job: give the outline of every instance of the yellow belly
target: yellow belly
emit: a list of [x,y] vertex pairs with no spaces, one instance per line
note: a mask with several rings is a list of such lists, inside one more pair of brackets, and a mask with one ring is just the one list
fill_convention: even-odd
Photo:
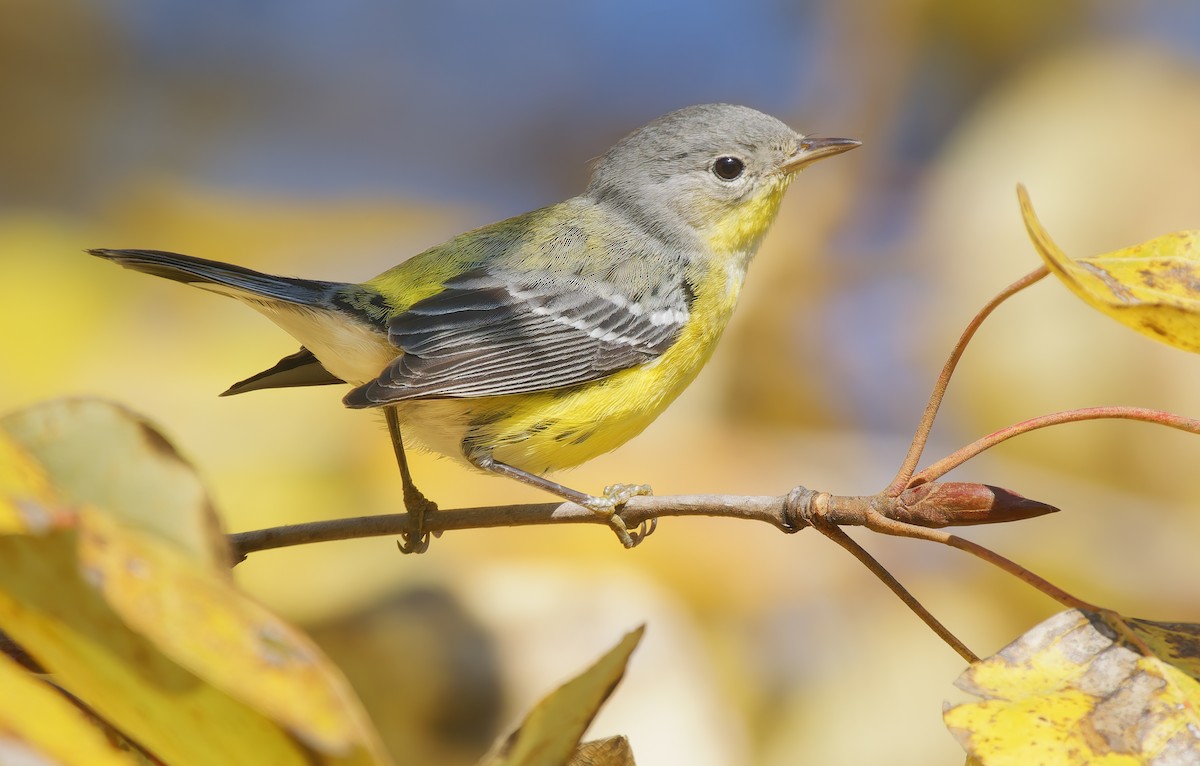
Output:
[[572,467],[613,449],[640,433],[689,385],[712,354],[735,306],[745,268],[743,259],[708,274],[691,309],[691,319],[677,341],[656,360],[583,385],[531,394],[496,397],[405,402],[398,405],[404,436],[435,452],[464,460],[463,447],[489,450],[496,460],[536,474]]

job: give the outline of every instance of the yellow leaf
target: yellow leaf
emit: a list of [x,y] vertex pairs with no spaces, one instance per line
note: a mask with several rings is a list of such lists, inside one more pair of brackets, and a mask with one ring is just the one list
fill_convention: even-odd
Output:
[[1138,619],[1129,619],[1125,622],[1159,658],[1167,661],[1200,683],[1200,625],[1184,623],[1171,623],[1155,622]]
[[580,675],[560,687],[539,702],[528,714],[518,729],[497,744],[493,751],[480,762],[480,766],[563,766],[576,751],[583,733],[622,677],[629,658],[644,634],[644,625],[626,635],[621,642]]
[[89,504],[102,507],[128,526],[149,531],[170,541],[187,555],[224,576],[229,576],[229,548],[205,488],[193,469],[149,422],[119,405],[100,400],[72,399],[47,402],[0,418],[0,426],[45,468],[61,497],[75,505]]
[[0,431],[0,534],[40,534],[53,529],[68,526],[73,522],[74,515],[54,491],[42,466],[15,442]]
[[373,729],[343,676],[307,637],[241,593],[230,581],[197,566],[150,536],[120,526],[101,513],[85,508],[80,514],[79,561],[85,575],[128,626],[151,640],[159,651],[200,678],[240,700],[282,726],[319,753],[348,756],[357,751],[375,755],[362,763],[382,759]]
[[104,732],[64,696],[5,656],[0,654],[0,740],[0,764],[59,764],[63,766],[128,766],[139,761],[119,751],[109,743]]
[[1095,764],[1102,766],[1133,764],[1200,762],[1200,684],[1160,658],[1143,656],[1114,641],[1115,633],[1097,617],[1070,610],[1048,619],[993,657],[977,662],[956,682],[959,687],[985,700],[951,707],[944,714],[945,722],[970,754],[987,766],[1037,764]]
[[0,474],[0,498],[29,497],[31,491],[63,495],[74,504],[73,526],[39,534],[0,535],[0,628],[101,720],[167,763],[262,764],[387,764],[372,727],[339,671],[305,637],[239,592],[228,573],[226,547],[206,493],[194,472],[150,425],[120,407],[102,402],[66,400],[6,416],[0,426],[21,445],[0,455],[35,454],[37,461],[18,462]]
[[172,662],[144,637],[130,630],[80,574],[75,555],[77,533],[61,530],[41,537],[0,535],[0,627],[30,653],[53,676],[58,684],[81,700],[101,718],[136,741],[165,763],[248,764],[252,763],[311,764],[304,750],[271,721]]
[[1059,249],[1037,219],[1025,188],[1018,185],[1019,202],[1028,233],[1049,270],[1086,303],[1126,325],[1152,338],[1188,351],[1200,352],[1200,230],[1183,231],[1162,236],[1135,246],[1099,256],[1072,260]]

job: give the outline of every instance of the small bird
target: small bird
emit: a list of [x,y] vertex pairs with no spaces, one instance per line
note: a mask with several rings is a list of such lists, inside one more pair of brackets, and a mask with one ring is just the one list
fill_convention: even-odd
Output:
[[303,345],[269,369],[233,385],[223,395],[269,388],[347,383],[355,387],[342,400],[350,408],[382,408],[393,440],[413,527],[401,549],[419,552],[429,545],[423,519],[437,508],[415,487],[407,464],[402,433],[426,448],[491,473],[511,477],[588,508],[604,518],[627,548],[649,533],[644,526],[632,535],[616,511],[633,495],[650,493],[647,485],[613,485],[594,497],[543,477],[608,452],[644,430],[694,378],[711,355],[735,307],[748,266],[775,217],[785,190],[799,169],[861,145],[852,139],[803,136],[771,116],[743,106],[707,103],[670,112],[624,137],[599,160],[581,196],[461,234],[359,284],[266,275],[243,267],[164,251],[96,249],[87,252],[126,267],[234,297],[269,318]]

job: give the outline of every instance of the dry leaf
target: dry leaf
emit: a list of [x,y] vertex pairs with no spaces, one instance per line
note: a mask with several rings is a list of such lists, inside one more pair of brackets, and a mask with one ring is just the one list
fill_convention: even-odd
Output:
[[53,489],[43,467],[35,460],[15,441],[0,430],[0,534],[39,534],[57,528],[63,528],[73,523],[74,514]]
[[[21,507],[17,500],[32,497],[49,504],[55,494],[72,500],[74,525],[35,536],[10,523],[0,538],[0,629],[98,717],[166,763],[275,764],[387,764],[376,734],[342,675],[307,638],[246,597],[233,585],[212,507],[197,476],[164,439],[140,418],[105,402],[70,401],[47,404],[3,418],[0,425],[24,447],[6,452],[19,458],[25,448],[38,458],[0,473],[0,509]],[[0,732],[7,721],[0,708]]]
[[0,418],[0,426],[54,478],[56,490],[70,503],[101,506],[123,523],[169,540],[183,552],[224,576],[229,576],[230,556],[228,544],[204,487],[193,468],[183,460],[171,444],[143,418],[118,405],[96,399],[70,399],[47,402]]
[[214,576],[150,536],[118,525],[101,513],[84,508],[79,520],[79,563],[86,577],[129,627],[151,640],[159,651],[200,678],[235,697],[282,726],[319,753],[349,757],[356,749],[377,750],[372,727],[342,675],[307,637],[244,595],[227,579]]
[[[76,557],[76,533],[67,531],[40,536],[0,536],[0,626],[46,668],[60,685],[88,705],[96,714],[167,763],[250,763],[311,764],[301,747],[271,721],[172,662],[149,641],[129,628],[79,572]],[[260,761],[248,760],[250,753],[259,753]]]
[[1127,619],[1126,623],[1155,654],[1200,682],[1200,625],[1184,623],[1171,623],[1155,622],[1138,619]]
[[980,702],[962,704],[944,711],[945,722],[967,751],[987,766],[1038,764],[1200,764],[1200,683],[1160,657],[1146,657],[1114,641],[1115,632],[1097,617],[1073,610],[1053,616],[992,657],[975,663],[956,683],[961,688],[984,699]]
[[519,728],[499,742],[492,752],[481,761],[479,766],[564,766],[573,755],[585,730],[622,677],[629,658],[644,633],[644,625],[626,635],[621,642],[580,675],[560,687],[539,702],[529,713]]
[[58,764],[62,766],[130,766],[139,762],[137,758],[120,751],[109,742],[105,733],[59,692],[5,656],[0,655],[0,741],[0,764]]
[[1090,305],[1120,322],[1152,338],[1188,351],[1200,352],[1200,231],[1183,231],[1162,236],[1144,243],[1103,255],[1072,260],[1065,255],[1051,239],[1036,217],[1024,186],[1018,186],[1018,196],[1025,224],[1034,245],[1049,269],[1078,296]]

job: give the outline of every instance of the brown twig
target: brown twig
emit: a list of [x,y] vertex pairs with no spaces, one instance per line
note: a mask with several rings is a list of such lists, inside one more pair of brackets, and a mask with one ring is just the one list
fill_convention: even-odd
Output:
[[929,541],[947,545],[971,554],[1015,576],[1051,598],[1068,607],[1102,613],[1103,608],[1080,599],[1065,591],[1018,564],[978,544],[942,530],[927,528],[891,519],[880,513],[872,513],[864,524],[867,528],[880,533]]
[[[784,496],[738,496],[716,495],[676,496],[638,496],[630,499],[618,512],[630,528],[666,516],[709,516],[765,522],[784,532],[794,532],[810,524],[816,506],[823,522],[837,526],[863,526],[879,514],[901,521],[933,527],[995,523],[1025,519],[1057,511],[1052,507],[993,486],[955,482],[930,484],[897,496],[837,496],[797,487]],[[234,560],[239,561],[254,551],[327,541],[402,534],[411,518],[405,513],[310,522],[237,533],[229,536]],[[435,534],[451,530],[571,523],[607,524],[607,520],[588,509],[568,502],[480,507],[426,512],[425,529]]]
[[816,523],[813,527],[851,553],[882,582],[939,637],[969,663],[977,662],[980,658],[938,620],[881,564],[838,526]]
[[[625,522],[632,527],[655,518],[669,516],[709,516],[744,519],[765,522],[783,531],[796,531],[795,518],[789,506],[789,497],[696,495],[692,496],[641,496],[632,498],[620,511]],[[336,519],[275,527],[238,533],[229,536],[235,562],[242,560],[250,553],[263,550],[319,542],[378,536],[399,535],[408,530],[409,518],[407,513]],[[527,504],[442,510],[425,514],[424,529],[433,533],[456,530],[514,526],[573,523],[606,524],[605,520],[592,511],[572,503]]]

